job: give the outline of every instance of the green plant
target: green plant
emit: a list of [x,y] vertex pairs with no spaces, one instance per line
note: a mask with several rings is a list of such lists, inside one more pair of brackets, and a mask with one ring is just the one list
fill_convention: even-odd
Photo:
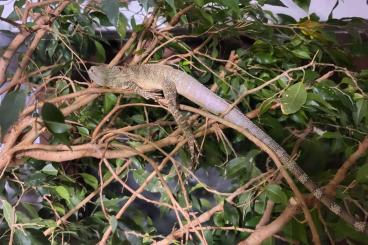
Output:
[[[233,102],[287,150],[318,184],[326,187],[326,191],[355,214],[366,214],[368,204],[367,193],[368,103],[367,98],[368,70],[353,71],[352,58],[365,50],[357,29],[364,21],[321,23],[311,17],[288,26],[269,21],[271,17],[263,12],[260,7],[245,0],[140,1],[144,9],[150,11],[142,25],[128,19],[117,10],[126,7],[125,1],[90,1],[85,7],[77,1],[47,1],[39,3],[15,1],[15,11],[6,19],[20,21],[18,27],[21,31],[4,52],[0,62],[0,93],[5,95],[0,107],[0,119],[3,144],[0,163],[3,172],[0,183],[3,222],[0,226],[1,241],[20,244],[47,243],[96,243],[100,241],[131,244],[151,243],[165,238],[168,243],[182,240],[187,243],[231,244],[243,241],[253,242],[256,236],[266,244],[271,244],[280,239],[308,244],[313,241],[325,244],[333,240],[346,240],[364,243],[366,238],[323,207],[314,207],[314,199],[298,184],[310,207],[311,220],[304,222],[304,214],[289,203],[294,194],[267,155],[252,144],[240,133],[192,114],[194,129],[212,122],[199,139],[203,144],[198,170],[189,171],[189,156],[173,120],[167,111],[137,96],[95,87],[88,79],[85,71],[90,64],[99,63],[134,65],[149,62],[164,62],[189,73],[225,99]],[[5,83],[8,63],[15,51],[28,37],[29,42],[18,69]],[[334,25],[339,28],[346,28],[357,41],[343,48],[330,29]],[[157,221],[172,216],[177,217],[172,238],[158,228]],[[218,174],[218,186],[193,177],[207,171]],[[116,27],[118,41],[113,41],[95,29],[109,26]],[[162,172],[156,173],[149,166],[153,163],[159,164]],[[160,26],[154,21],[162,17],[167,26]],[[150,214],[140,207],[141,203],[152,208]],[[172,152],[174,159],[166,157],[157,147],[167,153]],[[126,179],[133,179],[138,187],[134,188]],[[255,229],[261,221],[266,229]],[[182,104],[191,103],[180,98]],[[30,100],[25,104],[26,93]]]

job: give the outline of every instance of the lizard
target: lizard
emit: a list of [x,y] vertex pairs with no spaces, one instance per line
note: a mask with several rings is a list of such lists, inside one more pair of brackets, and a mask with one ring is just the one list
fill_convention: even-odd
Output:
[[145,65],[125,66],[110,66],[105,65],[95,66],[91,66],[88,72],[90,78],[100,86],[118,89],[129,89],[146,98],[157,98],[154,92],[163,91],[165,99],[169,100],[169,110],[174,116],[175,120],[192,142],[192,151],[195,146],[195,141],[194,137],[178,109],[176,102],[176,94],[183,96],[212,113],[219,115],[224,114],[223,118],[244,129],[266,145],[275,153],[285,168],[289,170],[301,184],[305,186],[313,195],[318,200],[334,213],[355,228],[355,230],[368,234],[367,222],[357,220],[333,200],[323,193],[322,189],[314,183],[308,175],[304,171],[282,147],[271,137],[255,124],[236,107],[228,110],[231,105],[222,98],[218,96],[190,75],[182,71],[167,65],[155,64],[143,64]]
[[[200,155],[199,147],[196,140],[194,135],[186,119],[180,111],[176,100],[177,98],[177,92],[175,84],[168,81],[163,83],[162,84],[159,89],[151,87],[149,88],[145,86],[142,87],[137,83],[130,77],[126,80],[116,83],[111,86],[105,83],[100,79],[98,74],[103,74],[97,71],[106,66],[95,67],[95,66],[90,68],[88,72],[89,76],[93,80],[99,85],[115,88],[124,89],[130,90],[146,99],[152,99],[158,102],[161,98],[160,94],[155,92],[162,89],[167,106],[168,111],[171,113],[179,128],[183,133],[188,142],[189,149],[191,157],[192,165],[193,166],[197,163]],[[106,73],[107,76],[124,72],[123,67],[117,66],[112,66],[114,67],[108,68],[111,72]],[[108,77],[105,81],[112,81],[116,79],[116,77]],[[144,79],[153,79],[148,76]]]

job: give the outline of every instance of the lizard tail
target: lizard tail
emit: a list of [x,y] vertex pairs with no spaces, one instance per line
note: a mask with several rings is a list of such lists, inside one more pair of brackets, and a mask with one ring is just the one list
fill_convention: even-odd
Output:
[[[321,202],[334,213],[353,226],[357,230],[368,234],[368,230],[366,222],[361,222],[357,220],[349,214],[335,202],[328,198],[323,192],[296,163],[287,153],[283,148],[241,112],[237,108],[233,108],[223,117],[227,120],[243,128],[270,148],[278,157],[283,164],[296,178],[303,185]],[[211,92],[210,90],[195,79],[189,75],[178,70],[172,69],[171,76],[176,86],[176,89],[178,93],[200,106],[205,108],[212,113],[219,115],[227,111],[230,106],[225,100]]]

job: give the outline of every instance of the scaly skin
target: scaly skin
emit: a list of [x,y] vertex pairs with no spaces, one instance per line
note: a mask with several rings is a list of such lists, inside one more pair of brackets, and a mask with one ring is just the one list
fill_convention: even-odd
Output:
[[[170,80],[168,80],[161,82],[159,88],[154,88],[146,89],[147,86],[143,86],[145,81],[143,78],[141,83],[138,84],[135,79],[133,79],[130,77],[118,76],[115,78],[111,78],[105,79],[111,81],[117,81],[114,83],[108,84],[104,84],[97,74],[97,68],[92,67],[89,71],[89,75],[97,84],[113,88],[129,89],[147,99],[152,99],[157,100],[160,96],[154,92],[157,90],[162,90],[165,99],[167,103],[167,107],[169,112],[171,113],[179,128],[183,133],[188,142],[189,149],[193,166],[198,163],[199,153],[199,147],[197,143],[193,133],[189,125],[187,120],[180,111],[177,104],[177,92],[175,83]],[[122,67],[114,67],[109,69],[114,73],[120,74],[122,71]],[[148,76],[146,79],[150,79]]]
[[[191,76],[179,70],[171,68],[170,66],[153,64],[151,65],[143,65],[127,67],[108,67],[104,65],[91,67],[88,72],[91,79],[101,86],[125,89],[129,88],[128,83],[134,83],[145,91],[150,92],[161,90],[167,93],[177,93],[183,96],[212,113],[219,115],[226,112],[230,104],[212,92]],[[296,163],[287,153],[283,148],[241,112],[237,108],[233,108],[223,118],[243,128],[270,148],[278,157],[283,164],[296,178],[303,185],[321,202],[334,213],[350,224],[358,231],[368,233],[366,222],[361,222],[355,219],[336,203],[323,194],[323,192]],[[173,84],[177,90],[173,89]]]

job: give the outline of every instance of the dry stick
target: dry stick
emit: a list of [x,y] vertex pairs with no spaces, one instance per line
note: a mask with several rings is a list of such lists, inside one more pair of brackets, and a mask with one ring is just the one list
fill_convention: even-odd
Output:
[[[9,164],[12,157],[7,154],[6,155],[6,151],[12,147],[18,137],[27,126],[32,124],[26,124],[30,121],[34,120],[28,117],[23,120],[19,121],[11,128],[9,133],[5,135],[3,143],[4,143],[4,147],[1,152],[6,156],[0,159],[0,171],[2,171],[1,177],[7,165]],[[22,43],[29,35],[30,33],[21,30],[21,33],[17,35],[4,53],[0,60],[0,84],[5,81],[5,73],[8,66],[11,58]],[[54,20],[69,3],[69,1],[65,1],[57,7],[53,13],[53,17],[41,17],[36,20],[37,24],[43,24],[51,20]],[[22,62],[27,60],[26,55],[22,60],[21,64],[26,65]],[[18,67],[17,71],[21,69]],[[19,75],[21,75],[22,69]],[[15,76],[14,74],[12,82]],[[4,92],[7,90],[3,90]]]
[[[3,56],[0,60],[0,84],[2,83],[2,75],[4,76],[3,80],[5,80],[5,71],[8,65],[10,59],[21,44],[29,34],[25,36],[21,33],[16,36],[16,37],[9,46],[7,50],[5,51]],[[32,125],[32,124],[33,120],[27,119],[28,121],[21,122],[26,119],[24,119],[14,125],[15,128],[10,131],[4,138],[4,144],[5,146],[1,152],[6,154],[6,150],[11,148],[14,144],[21,132],[25,127],[24,125]],[[87,95],[79,97],[71,106],[66,108],[64,113],[70,113],[75,110],[79,109],[82,106],[87,104],[99,96],[97,95]],[[130,47],[134,42],[137,35],[133,33],[129,40],[125,44],[115,57],[110,63],[110,65],[116,65],[122,56]],[[0,159],[0,171],[2,171],[9,163],[12,156],[7,156],[4,158]],[[70,1],[64,1],[55,11],[55,13],[59,13],[58,10],[65,8]],[[33,109],[30,108],[26,108],[30,111],[29,112]],[[29,136],[29,140],[33,139]],[[6,140],[7,137],[11,140]],[[175,22],[171,24],[176,24]],[[29,121],[32,121],[30,124]]]
[[14,55],[15,53],[27,38],[31,33],[27,31],[21,29],[20,33],[15,36],[15,37],[8,46],[3,55],[0,59],[0,85],[5,82],[6,78],[6,71],[9,65],[10,61]]
[[190,111],[215,120],[223,124],[236,130],[241,133],[245,136],[262,150],[266,152],[269,155],[281,172],[283,176],[294,193],[297,199],[301,204],[306,219],[310,227],[312,234],[313,240],[315,244],[321,244],[317,229],[314,223],[311,215],[302,195],[293,181],[277,156],[267,145],[253,135],[249,133],[246,129],[240,127],[220,117],[216,116],[204,111],[191,107],[182,105],[184,106],[180,106],[181,109]]
[[279,79],[285,76],[288,76],[289,73],[306,69],[315,65],[314,58],[313,58],[311,62],[303,66],[298,67],[289,69],[286,71],[271,79],[259,86],[255,88],[248,90],[244,91],[227,109],[223,114],[224,115],[228,113],[230,111],[238,104],[247,96],[250,94],[254,93],[275,82]]
[[13,156],[13,155],[8,152],[14,145],[17,139],[21,134],[25,128],[26,128],[34,122],[34,118],[30,117],[27,117],[22,120],[17,122],[14,126],[12,126],[9,132],[9,133],[4,136],[3,147],[3,148],[0,152],[1,156],[0,161],[0,172],[1,170],[0,179],[1,179],[6,169],[6,168],[10,163]]
[[[0,85],[5,79],[5,72],[8,65],[10,59],[21,44],[30,33],[26,36],[18,34],[9,46],[7,50],[5,51],[3,56],[0,60]],[[3,148],[2,153],[6,152],[9,149],[14,145],[15,141],[18,137],[23,129],[28,125],[32,125],[33,120],[27,119],[27,121],[24,119],[19,122],[15,124],[11,130],[4,138],[4,143],[5,147]],[[63,111],[64,115],[69,114],[74,111],[94,100],[99,95],[88,95],[84,96],[79,96],[73,104],[68,107]],[[119,52],[117,56],[125,53],[135,40],[134,34],[122,48]],[[7,156],[4,158],[0,159],[0,171],[2,171],[9,163],[12,156]],[[55,11],[56,14],[60,12],[64,8],[68,5],[69,1],[66,1],[59,5],[59,6]],[[117,59],[113,59],[110,64],[115,65],[119,60]],[[31,112],[34,108],[27,108],[26,112]],[[6,139],[9,138],[9,140]]]
[[338,170],[333,179],[326,185],[325,192],[327,195],[334,196],[337,188],[338,184],[342,182],[345,178],[349,169],[356,163],[359,158],[363,156],[367,152],[368,148],[368,136],[366,136],[363,141],[359,143],[359,147],[358,148],[342,165]]
[[46,102],[51,103],[56,103],[63,102],[66,100],[75,99],[74,105],[75,104],[79,104],[81,100],[85,100],[85,96],[93,94],[94,95],[104,93],[109,93],[109,92],[113,93],[128,94],[132,94],[132,93],[128,91],[124,91],[120,89],[113,89],[98,87],[89,87],[89,88],[72,93],[53,98],[47,99],[43,101],[38,102],[37,107],[34,105],[29,106],[24,109],[19,117],[23,117],[27,115],[37,109],[41,108]]
[[[120,105],[117,103],[114,107],[100,122],[95,128],[95,129],[92,134],[91,139],[92,142],[95,142],[98,134],[103,125],[117,112],[123,109],[133,106],[139,106],[148,107],[161,108],[161,106],[157,105],[148,104],[144,103],[132,103],[128,104]],[[147,122],[146,124],[148,124]]]
[[[141,124],[130,126],[131,125],[122,128],[116,129],[111,129],[99,134],[95,137],[99,140],[96,142],[101,143],[108,141],[110,141],[109,139],[112,137],[116,136],[114,135],[124,134],[124,133],[145,128],[155,126],[170,126],[175,125],[175,122],[173,121],[161,121],[157,122],[154,122]],[[173,136],[173,133],[170,135]]]
[[[105,181],[104,182],[102,186],[95,190],[86,197],[74,207],[70,210],[62,217],[56,221],[56,225],[58,226],[67,221],[70,216],[71,216],[81,208],[85,205],[92,200],[93,197],[97,195],[97,194],[101,191],[99,190],[104,188],[108,185],[115,179],[113,175],[110,178]],[[117,175],[121,174],[124,170],[128,168],[132,161],[128,160],[123,166],[119,167],[116,169],[115,174]],[[42,233],[46,236],[48,236],[52,234],[55,228],[49,228]]]
[[100,130],[103,126],[120,108],[121,95],[119,95],[114,106],[110,112],[105,116],[103,118],[97,125],[94,130],[91,136],[91,142],[95,142],[97,136]]
[[115,56],[108,65],[112,66],[116,65],[119,62],[126,52],[133,44],[137,37],[137,33],[135,32],[133,32],[128,40]]
[[[256,226],[256,230],[257,232],[259,228],[269,223],[270,219],[271,219],[272,215],[273,208],[275,204],[272,200],[268,200],[263,214],[260,220]],[[291,155],[292,156],[296,154],[298,149],[299,149],[301,144],[304,140],[307,135],[312,131],[312,124],[310,123],[307,129],[303,131],[303,132],[299,137],[295,144],[294,145]],[[280,175],[276,177],[277,182],[280,176],[281,178],[281,175]]]
[[[358,160],[358,158],[364,155],[368,148],[367,145],[367,136],[360,144],[358,148],[352,155],[342,166],[338,171],[335,176],[339,175],[339,177],[334,181],[331,180],[325,187],[327,191],[331,188],[331,193],[335,192],[334,190],[339,183],[346,177],[346,172],[352,165],[354,163]],[[274,234],[283,228],[276,229],[279,224],[273,224],[273,222],[267,226],[271,227],[261,230],[256,230],[246,241],[250,240],[248,244],[253,244],[253,242],[268,238],[270,235]],[[289,206],[288,208],[284,210],[281,216],[284,216],[285,224],[291,219],[298,213],[298,208],[291,210]],[[313,196],[310,200],[315,200]],[[328,187],[331,185],[336,187]]]
[[[30,116],[27,116],[19,121],[11,128],[9,133],[5,135],[4,140],[4,147],[1,152],[4,157],[0,157],[0,171],[4,171],[6,167],[10,162],[13,156],[9,155],[8,152],[14,145],[17,139],[25,128],[29,126],[33,125],[36,120],[37,119]],[[66,108],[62,109],[63,115],[67,115],[89,103],[89,102],[94,99],[99,95],[92,95],[90,96],[82,96],[77,102]],[[32,131],[37,129],[33,129],[24,136],[24,139],[26,139],[26,142],[33,142],[37,138],[39,134]]]
[[[178,210],[182,214],[188,223],[192,223],[188,214],[179,204],[176,200],[165,180],[162,176],[161,174],[161,170],[154,160],[148,157],[142,153],[130,147],[126,146],[122,146],[123,149],[126,149],[134,151],[138,155],[144,159],[145,161],[149,162],[152,167],[153,167],[154,171],[153,173],[158,177],[171,201],[176,208],[174,210],[178,219],[178,221],[180,225],[180,227],[183,227],[183,224],[181,222],[179,214],[177,212]],[[110,235],[112,230],[112,229],[111,225],[105,232],[102,239],[100,240],[99,245],[106,244],[106,243]],[[157,146],[153,143],[151,143],[155,148],[161,150],[159,151],[164,152],[168,159],[172,159],[171,156],[174,153],[167,154],[163,151]],[[196,230],[196,234],[202,243],[206,244],[205,240],[203,238],[204,236],[197,231]],[[120,215],[118,215],[114,216],[118,219],[121,217],[124,212],[119,211]],[[136,193],[140,193],[139,188]],[[180,143],[177,145],[181,145]]]
[[[154,50],[158,43],[158,42],[164,37],[160,36],[156,38],[150,43],[150,45],[143,53],[139,55],[135,55],[132,60],[129,64],[131,65],[135,65],[139,63],[148,55]],[[168,24],[171,26],[171,27],[176,25],[179,21],[181,16],[185,14],[193,8],[194,6],[195,5],[191,4],[178,12],[171,20]],[[161,30],[161,34],[162,33],[167,31],[167,29],[165,29]]]
[[6,22],[7,23],[11,25],[20,29],[22,28],[21,24],[18,23],[14,21],[0,16],[0,21]]
[[[223,227],[217,226],[206,226],[198,228],[195,229],[210,230],[215,230],[234,231],[238,231],[243,232],[252,233],[255,231],[254,229],[237,227],[238,226],[227,226]],[[284,241],[290,244],[300,245],[300,241],[290,240],[278,235],[272,235],[276,238],[282,241]]]
[[[303,198],[288,174],[287,173],[283,168],[275,153],[270,150],[267,145],[263,144],[263,142],[261,142],[256,138],[251,135],[247,135],[249,134],[243,129],[237,126],[232,124],[221,118],[194,108],[186,106],[180,106],[180,108],[186,110],[200,114],[209,117],[222,123],[229,127],[231,127],[242,133],[268,154],[274,161],[283,173],[290,186],[296,195],[299,201],[300,199],[302,204],[304,202]],[[169,244],[177,237],[181,237],[184,233],[181,229],[171,234],[163,240],[158,243],[159,244]],[[208,220],[209,218],[202,221],[201,221],[203,217],[202,215],[198,218],[202,223]],[[318,244],[318,235],[315,240],[316,240]],[[220,211],[218,208],[215,212]],[[308,214],[307,210],[306,213]]]
[[[4,93],[17,84],[20,80],[23,71],[28,64],[32,54],[36,48],[39,42],[46,33],[47,31],[43,29],[39,29],[36,33],[35,37],[25,54],[11,81],[7,86],[0,89],[0,94]],[[29,32],[25,32],[23,35],[21,31],[20,35],[16,37],[10,45],[14,45],[14,47],[9,46],[8,50],[11,49],[15,49],[5,53],[0,61],[0,84],[5,81],[5,72],[7,68],[10,59],[14,54],[14,53],[24,41],[30,34]],[[49,24],[59,16],[62,11],[71,1],[64,1],[51,13],[50,17],[38,18],[40,19],[35,22],[39,25],[43,25],[47,23]]]
[[261,227],[265,225],[270,221],[272,214],[273,208],[275,204],[272,200],[268,200],[266,206],[266,207],[263,214],[261,218],[256,226],[256,230],[257,230]]
[[[92,194],[92,193],[86,198],[76,207],[65,215],[63,216],[61,220],[63,220],[65,221],[76,211],[90,200],[91,200],[94,195],[95,195],[100,191],[96,190],[93,196]],[[45,237],[51,234],[51,229],[49,229],[44,232]],[[106,185],[112,181],[112,178],[109,179],[109,180],[105,182],[105,186]],[[118,178],[116,176],[113,176],[114,178],[120,182],[120,179],[116,179]],[[61,224],[61,222],[60,220],[56,223],[59,225]],[[234,55],[230,55],[231,58]],[[111,173],[111,169],[109,169],[110,171]],[[114,175],[114,173],[112,174]]]
[[0,95],[8,91],[15,86],[23,81],[24,80],[19,78],[21,77],[23,71],[28,64],[31,57],[34,51],[37,47],[39,43],[47,31],[42,29],[37,32],[29,47],[23,57],[23,58],[12,79],[9,83],[4,86],[0,88]]
[[258,229],[254,232],[245,240],[237,244],[239,245],[256,245],[260,244],[266,239],[272,235],[275,234],[283,228],[294,216],[298,211],[298,206],[295,202],[291,201],[290,200],[289,206],[280,214],[278,218],[277,218],[267,226],[263,226]]
[[[26,38],[21,35],[17,35],[16,37],[5,52],[2,58],[0,58],[0,85],[5,79],[5,71],[8,65],[10,59],[21,44]],[[14,146],[15,141],[18,137],[23,129],[28,125],[32,125],[35,120],[30,120],[26,121],[24,119],[14,125],[13,128],[4,138],[4,142],[5,148],[1,151],[6,154],[7,149],[9,149]],[[88,95],[84,96],[79,96],[73,104],[68,107],[63,111],[64,115],[69,114],[74,111],[94,100],[99,95]],[[128,41],[122,48],[119,52],[117,56],[121,55],[122,56],[126,51],[132,45],[135,40],[136,35],[132,35]],[[9,163],[12,156],[8,156],[0,159],[0,171],[2,171]],[[116,56],[110,63],[110,65],[115,65],[119,60]],[[62,6],[65,8],[70,1],[64,1],[57,9]],[[27,112],[31,112],[34,108],[27,108]],[[10,140],[6,140],[7,137]],[[4,76],[2,79],[2,74]]]
[[[178,165],[177,161],[165,152],[162,148],[158,147],[155,143],[148,141],[147,140],[148,144],[152,145],[158,150],[166,157],[170,158],[171,162],[172,162],[175,169],[177,173],[178,179],[179,182],[182,189],[182,194],[184,197],[184,199],[186,207],[185,209],[189,208],[191,206],[189,202],[189,198],[187,195],[187,193],[184,184],[182,180],[181,175],[177,166]],[[195,233],[196,233],[202,243],[206,244],[206,241],[201,238],[204,237],[204,234],[199,234],[197,230]],[[186,217],[186,213],[183,213],[187,221],[187,223],[191,223],[190,216]],[[139,139],[145,141],[145,138],[141,136],[135,136]],[[181,144],[181,145],[186,143],[186,140],[184,140],[178,143]],[[193,214],[192,214],[194,218],[198,218]],[[132,135],[133,136],[132,134],[127,133],[128,135]],[[151,164],[155,169],[155,166]],[[182,225],[180,222],[180,226],[182,227]],[[177,205],[180,207],[178,203]],[[171,156],[173,153],[172,151]],[[182,167],[185,168],[185,166]]]
[[[155,172],[152,172],[141,185],[136,191],[127,201],[115,216],[118,220],[124,214],[126,210],[131,204],[135,199],[137,197],[136,193],[140,193],[145,190],[144,189],[151,181],[156,174]],[[172,154],[178,150],[179,150],[182,145],[178,144],[174,149],[173,151],[169,153],[169,157],[165,157],[165,158],[162,162],[157,168],[158,171],[161,171],[169,160]],[[112,231],[112,229],[110,225],[107,230],[105,232],[101,241],[107,241],[107,240],[110,235]],[[101,244],[99,245],[103,245],[103,243]],[[155,143],[158,145],[160,144]]]
[[[66,214],[59,220],[56,222],[58,226],[59,225],[64,222],[66,222],[68,218],[72,215],[83,206],[89,202],[93,197],[99,193],[100,189],[97,189],[89,195],[81,202],[75,207]],[[105,188],[108,184],[112,182],[114,178],[114,176],[113,176],[108,179],[108,180],[104,182],[104,186],[100,187],[101,188]],[[123,170],[127,168],[128,163],[122,167],[118,168],[117,172],[116,170],[116,175],[119,175]],[[44,233],[45,236],[49,236],[52,232],[54,229],[52,228],[48,228]],[[140,191],[138,190],[133,193],[134,195],[139,197],[139,193],[141,193],[146,185],[142,185],[143,187],[142,191]],[[176,149],[179,150],[181,146]],[[175,152],[177,151],[172,151]],[[147,184],[149,183],[148,181]]]
[[[116,174],[109,162],[105,159],[103,159],[105,165],[108,169],[115,181],[119,183],[120,184],[131,193],[134,194],[136,191],[133,189],[127,184],[122,180],[120,178],[117,173]],[[152,204],[159,206],[165,206],[166,208],[175,209],[175,207],[171,205],[166,203],[153,200],[150,199],[139,193],[137,193],[137,197],[140,199]]]
[[33,8],[42,6],[47,5],[58,2],[62,2],[62,0],[47,0],[45,1],[33,3],[31,2],[27,2],[21,21],[23,25],[27,23],[27,19],[29,14],[29,11]]
[[[122,58],[130,47],[132,46],[137,37],[137,32],[133,32],[128,40],[115,56],[111,61],[110,60],[109,66],[112,66],[117,65]],[[157,9],[154,9],[153,13],[152,14],[149,18],[145,18],[144,23],[145,28],[143,31],[143,32],[152,25],[153,20]]]
[[182,9],[173,17],[172,18],[169,23],[170,27],[168,28],[175,26],[179,21],[182,16],[191,10],[194,6],[194,4],[191,4],[186,7]]
[[[193,224],[189,224],[185,225],[184,229],[182,229],[174,231],[162,240],[154,244],[159,245],[172,244],[175,239],[183,236],[186,230],[190,229],[191,226],[195,225],[195,226],[206,222],[210,220],[210,219],[215,213],[220,212],[223,210],[223,203],[220,203],[204,213],[199,216],[197,220],[192,222],[196,222]],[[270,172],[266,172],[249,180],[246,184],[240,187],[235,191],[228,197],[226,199],[227,202],[232,202],[234,198],[241,194],[251,186],[262,179],[267,177],[271,174]]]
[[[72,150],[68,149],[62,152],[47,150],[42,150],[22,151],[16,155],[17,158],[26,157],[31,157],[40,160],[60,162],[74,160],[83,157],[89,157],[102,158],[101,153],[95,151],[97,145],[91,144],[86,144],[88,147],[84,149],[78,148],[75,146],[70,146]],[[163,147],[176,144],[180,141],[177,135],[179,131],[178,129],[177,131],[163,139],[159,140],[155,142],[159,147]],[[107,150],[104,157],[108,159],[117,158],[124,158],[133,156],[137,155],[133,152],[128,150],[123,152],[114,150]],[[156,149],[150,145],[145,144],[137,147],[136,149],[141,152],[148,152]],[[215,132],[216,128],[211,128],[206,131],[202,130],[194,135],[197,137],[200,137],[206,134],[210,134]],[[255,118],[260,110],[256,109],[246,114],[247,118]],[[29,122],[24,122],[25,125],[30,124]],[[0,161],[1,164],[1,158]]]

